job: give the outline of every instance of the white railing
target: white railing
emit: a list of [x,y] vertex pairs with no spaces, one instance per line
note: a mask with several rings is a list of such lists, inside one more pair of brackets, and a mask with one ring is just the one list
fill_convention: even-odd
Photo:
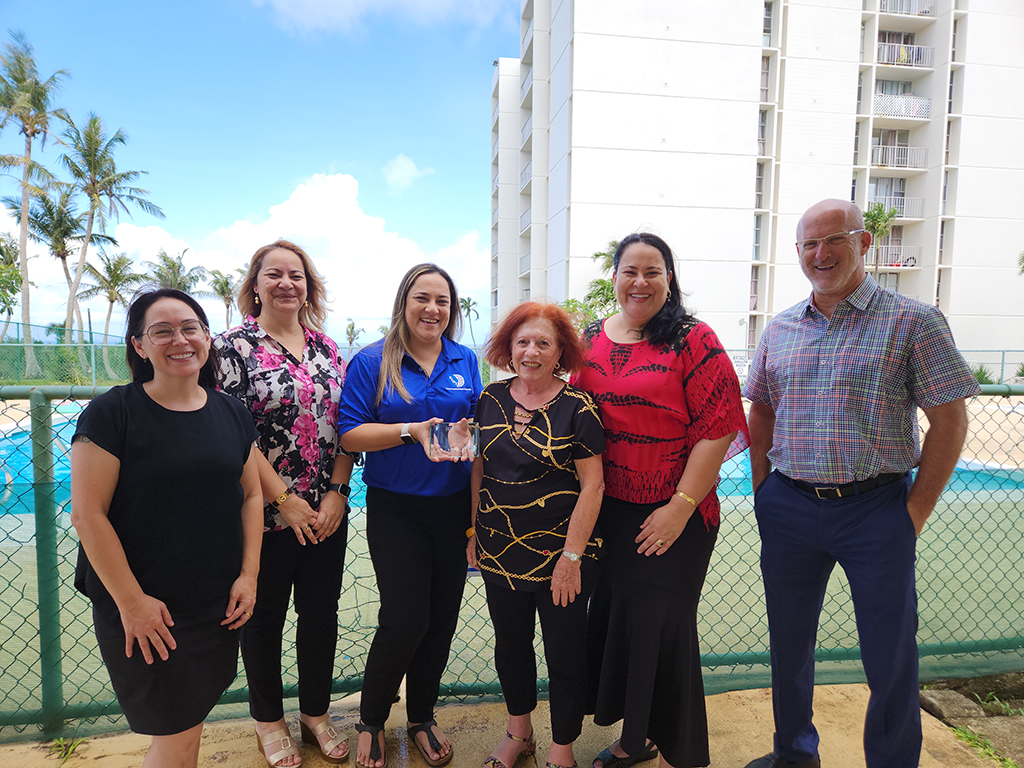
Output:
[[492,114],[492,126],[498,120],[499,112],[499,104],[496,104],[493,109]]
[[496,202],[492,209],[492,225],[497,222],[498,218],[498,205]]
[[527,163],[525,168],[521,171],[519,180],[520,184],[520,190],[522,190],[530,180],[532,173],[532,160]]
[[871,164],[875,166],[910,168],[927,168],[927,148],[919,147],[875,145],[871,149]]
[[492,274],[491,279],[491,289],[492,291],[496,289],[498,284],[498,274]]
[[498,242],[497,241],[493,243],[492,244],[491,252],[492,254],[492,258],[493,258],[497,257],[499,248],[498,246]]
[[522,38],[522,50],[525,51],[533,34],[534,30],[534,20],[535,19],[531,18],[530,22]]
[[922,246],[885,245],[876,247],[872,245],[865,257],[866,264],[870,267],[919,267],[922,251]]
[[520,296],[521,294],[521,301],[529,301],[531,296],[531,292],[529,288],[524,288],[526,289],[521,289]]
[[526,122],[523,126],[521,130],[521,146],[525,144],[532,132],[532,111]]
[[498,173],[495,173],[492,178],[492,186],[491,190],[492,194],[497,190],[498,186]]
[[758,156],[766,156],[766,140],[762,138],[758,138]]
[[931,99],[927,97],[922,97],[911,95],[874,94],[873,103],[873,114],[880,116],[927,119],[931,117]]
[[521,88],[521,102],[525,101],[527,94],[532,86],[533,82],[533,70],[531,66],[524,78]]
[[922,16],[934,14],[934,0],[880,0],[879,7],[879,12],[886,13],[904,15],[915,15]]
[[883,64],[900,66],[933,68],[934,64],[934,57],[935,51],[934,47],[888,43],[879,43],[877,49],[878,63]]
[[532,207],[527,209],[520,217],[520,233],[526,230],[525,229],[531,225],[532,219],[531,217]]
[[519,261],[519,274],[522,275],[530,270],[531,266],[531,252],[528,252],[522,256]]
[[899,218],[922,218],[923,214],[925,199],[919,198],[888,196],[879,197],[875,195],[868,200],[869,204],[877,203],[881,203],[886,211],[892,208],[897,208],[897,214]]
[[492,143],[492,161],[498,150],[499,140],[497,136]]

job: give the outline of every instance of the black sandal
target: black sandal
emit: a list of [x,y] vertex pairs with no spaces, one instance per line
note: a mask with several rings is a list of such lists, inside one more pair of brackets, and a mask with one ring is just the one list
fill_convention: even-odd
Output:
[[414,726],[407,726],[407,736],[420,753],[424,760],[431,766],[437,767],[446,765],[451,761],[454,753],[454,746],[450,748],[448,754],[434,760],[430,758],[429,753],[416,738],[417,734],[422,733],[426,735],[430,749],[440,755],[443,747],[431,730],[436,724],[436,720],[432,719]]
[[[361,723],[357,723],[354,727],[358,733],[370,733],[372,741],[369,756],[371,763],[375,763],[382,759],[379,736],[384,729],[383,727],[365,725]],[[371,765],[360,762],[358,756],[358,748],[357,746],[355,763],[358,768],[376,768],[376,765]],[[383,756],[385,768],[387,765],[387,758],[386,753]]]
[[644,751],[640,755],[621,757],[616,755],[611,751],[614,744],[602,751],[599,755],[595,757],[593,762],[602,761],[602,768],[630,768],[638,763],[644,762],[652,759],[658,756],[658,751],[654,743],[648,740]]

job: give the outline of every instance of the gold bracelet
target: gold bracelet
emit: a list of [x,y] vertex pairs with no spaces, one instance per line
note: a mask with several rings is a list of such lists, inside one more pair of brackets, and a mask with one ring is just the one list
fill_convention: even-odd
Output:
[[467,529],[465,533],[467,539],[471,538],[476,535],[475,528],[475,526],[471,526],[471,527]]
[[690,496],[684,492],[680,490],[676,490],[674,495],[678,496],[682,498],[688,502],[696,508],[698,506],[698,502]]

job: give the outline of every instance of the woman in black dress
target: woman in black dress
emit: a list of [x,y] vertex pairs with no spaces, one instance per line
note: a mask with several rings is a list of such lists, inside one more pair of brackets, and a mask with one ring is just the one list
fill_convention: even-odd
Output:
[[587,684],[586,645],[587,604],[595,579],[598,540],[591,538],[603,493],[602,464],[605,436],[596,407],[590,396],[563,381],[557,374],[576,372],[585,362],[585,352],[566,313],[556,305],[527,302],[515,307],[491,336],[485,358],[496,368],[516,373],[516,377],[490,384],[482,393],[475,416],[481,427],[481,456],[474,461],[472,479],[474,527],[469,530],[468,559],[483,575],[495,637],[495,663],[509,715],[506,735],[485,763],[486,768],[512,768],[520,756],[529,756],[536,749],[531,714],[537,702],[537,675],[534,642],[536,615],[540,617],[548,673],[552,738],[547,758],[548,768],[574,768],[573,743],[581,732]]
[[154,737],[142,766],[197,765],[203,721],[237,673],[238,630],[251,616],[255,602],[262,528],[262,501],[253,445],[256,435],[250,415],[240,403],[214,390],[216,366],[204,311],[190,296],[170,288],[139,295],[129,308],[126,357],[134,381],[95,398],[79,418],[71,450],[72,520],[82,542],[75,585],[92,600],[97,641],[123,712],[133,730]]

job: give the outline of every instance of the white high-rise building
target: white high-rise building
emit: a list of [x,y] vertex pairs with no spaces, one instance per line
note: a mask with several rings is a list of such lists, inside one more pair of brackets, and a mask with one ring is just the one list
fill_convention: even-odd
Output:
[[797,221],[807,206],[825,197],[850,198],[865,210],[874,200],[900,212],[891,233],[869,252],[870,269],[881,284],[942,308],[962,349],[1024,348],[1024,277],[1017,277],[1017,256],[1024,248],[1024,19],[1023,0],[633,0],[525,0],[521,7],[521,58],[498,60],[492,85],[492,320],[525,297],[580,298],[600,269],[590,256],[630,232],[649,229],[665,238],[677,255],[677,273],[690,305],[732,349],[752,348],[770,316],[808,295],[811,288],[799,269],[793,244]]

